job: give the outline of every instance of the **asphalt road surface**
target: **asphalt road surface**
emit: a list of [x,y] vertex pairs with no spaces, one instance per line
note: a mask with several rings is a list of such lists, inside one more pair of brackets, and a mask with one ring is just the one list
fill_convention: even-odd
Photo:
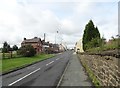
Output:
[[67,51],[54,57],[40,62],[36,64],[30,66],[14,72],[10,73],[6,75],[2,76],[2,86],[52,86],[50,87],[55,86],[57,86],[59,80],[62,75],[63,72],[73,52],[71,51]]

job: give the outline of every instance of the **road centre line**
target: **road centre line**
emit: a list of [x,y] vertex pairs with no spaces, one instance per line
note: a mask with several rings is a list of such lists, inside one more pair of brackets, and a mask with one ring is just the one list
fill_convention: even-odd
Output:
[[34,71],[28,74],[17,80],[9,84],[8,86],[11,86],[25,78],[36,72],[40,70],[42,68],[39,68]]
[[52,61],[47,64],[45,65],[47,66],[53,63],[55,61]]
[[61,59],[59,58],[55,59],[57,60]]

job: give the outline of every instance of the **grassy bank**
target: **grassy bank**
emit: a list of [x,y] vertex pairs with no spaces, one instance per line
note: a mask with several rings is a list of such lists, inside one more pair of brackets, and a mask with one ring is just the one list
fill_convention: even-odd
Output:
[[116,40],[111,41],[111,43],[105,44],[100,47],[88,49],[87,51],[90,52],[98,52],[110,50],[120,49],[120,39],[116,39]]
[[93,83],[96,88],[100,88],[100,83],[98,79],[96,77],[92,71],[87,65],[83,64],[83,65],[86,70],[86,71],[88,74]]
[[7,72],[16,68],[26,65],[30,64],[34,62],[46,59],[54,56],[53,54],[40,54],[42,55],[37,55],[33,57],[24,57],[9,59],[3,59],[2,62],[2,72]]

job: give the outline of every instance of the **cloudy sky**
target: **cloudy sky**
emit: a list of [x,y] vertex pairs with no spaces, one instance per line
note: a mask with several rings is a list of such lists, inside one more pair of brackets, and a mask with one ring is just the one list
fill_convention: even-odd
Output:
[[[118,1],[120,0],[97,0],[97,2],[94,0],[48,0],[0,0],[0,46],[1,48],[3,42],[6,41],[10,44],[11,44],[11,46],[15,44],[19,46],[25,36],[27,38],[32,38],[35,36],[39,37],[43,40],[43,34],[46,33],[46,40],[55,43],[55,34],[56,36],[56,42],[58,43],[62,42],[66,44],[69,48],[74,47],[75,43],[76,42],[80,39],[82,38],[83,33],[85,26],[88,22],[91,18],[92,19],[94,23],[98,28],[101,34],[101,36],[104,36],[107,40],[111,38],[111,36],[114,36],[118,34]],[[60,31],[57,35],[56,31]]]

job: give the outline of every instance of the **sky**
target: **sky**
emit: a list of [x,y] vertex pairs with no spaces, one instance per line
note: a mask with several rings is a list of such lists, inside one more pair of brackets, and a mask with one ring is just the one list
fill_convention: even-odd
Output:
[[98,27],[102,38],[103,35],[108,41],[111,37],[112,36],[116,36],[118,33],[118,1],[120,0],[96,0],[98,1],[92,0],[0,0],[0,47],[2,47],[2,45],[6,40],[11,46],[16,45],[20,47],[21,42],[22,42],[24,37],[28,39],[32,38],[36,36],[41,38],[42,40],[45,32],[46,36],[46,41],[49,41],[54,44],[56,39],[56,43],[62,43],[66,44],[68,48],[73,48],[78,40],[82,38],[85,27],[85,25],[90,21],[88,20],[93,20],[94,24]]

